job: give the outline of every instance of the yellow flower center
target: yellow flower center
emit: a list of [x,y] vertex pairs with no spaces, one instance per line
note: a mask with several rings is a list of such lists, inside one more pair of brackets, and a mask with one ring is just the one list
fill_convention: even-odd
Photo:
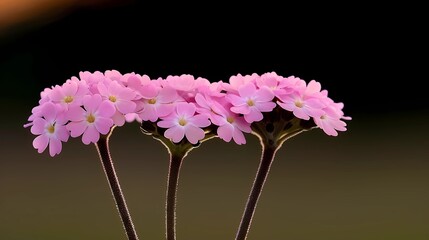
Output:
[[184,118],[181,118],[179,121],[179,125],[184,126],[188,123],[187,122]]
[[114,96],[109,96],[109,100],[112,102],[116,102],[117,100],[118,99]]
[[323,120],[326,118],[326,115],[323,115],[319,118]]
[[232,123],[236,120],[232,117],[230,115],[228,118],[227,116],[227,121],[230,123]]
[[90,123],[91,123],[95,122],[95,118],[94,115],[90,114],[87,116],[87,122]]
[[301,101],[297,100],[295,102],[295,106],[299,108],[302,108],[304,105]]
[[64,102],[66,103],[70,103],[74,100],[72,96],[67,96],[64,98]]
[[51,125],[48,126],[47,131],[51,134],[53,134],[55,131],[55,126],[51,124]]
[[248,99],[250,100],[247,100],[247,105],[250,106],[254,106],[255,104],[253,100],[252,99]]
[[151,99],[147,102],[150,104],[154,104],[158,101],[154,98],[152,99]]

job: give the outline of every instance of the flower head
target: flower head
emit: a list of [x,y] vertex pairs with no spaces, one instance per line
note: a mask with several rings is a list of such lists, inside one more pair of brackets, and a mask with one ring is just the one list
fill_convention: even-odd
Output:
[[103,101],[101,96],[98,94],[91,96],[85,96],[83,100],[83,108],[79,106],[74,107],[69,109],[67,113],[67,117],[71,122],[67,124],[67,129],[69,130],[72,137],[77,137],[83,134],[82,142],[87,145],[92,142],[93,143],[97,143],[101,134],[107,134],[110,130],[113,125],[113,121],[111,118],[114,114],[116,110],[112,103],[110,101],[106,100]]
[[31,133],[37,135],[33,142],[33,146],[37,149],[39,153],[42,153],[47,147],[49,144],[49,152],[52,157],[61,152],[62,148],[62,142],[66,142],[69,137],[69,133],[64,125],[66,122],[64,115],[60,108],[52,103],[48,102],[42,105],[38,115],[33,121],[33,124],[31,128]]
[[210,122],[207,116],[200,114],[196,114],[196,106],[192,103],[188,103],[182,102],[176,104],[175,110],[171,114],[163,118],[157,123],[158,127],[167,128],[164,134],[165,137],[172,140],[175,143],[179,143],[185,136],[190,143],[195,144],[200,140],[204,138],[205,134],[202,128],[210,126]]

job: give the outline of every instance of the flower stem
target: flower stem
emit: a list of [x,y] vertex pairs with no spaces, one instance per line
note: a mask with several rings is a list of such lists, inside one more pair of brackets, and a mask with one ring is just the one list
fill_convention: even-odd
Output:
[[180,154],[170,153],[170,162],[168,178],[168,183],[166,195],[166,240],[176,240],[176,209],[177,195],[179,175],[180,170],[182,162],[184,156]]
[[136,232],[129,212],[127,206],[124,196],[119,183],[119,180],[116,173],[110,153],[109,148],[109,139],[111,132],[107,135],[102,135],[96,145],[103,168],[110,186],[111,191],[116,203],[117,208],[123,224],[125,230],[129,240],[139,240]]
[[236,236],[236,240],[245,240],[249,231],[251,222],[256,208],[257,203],[261,194],[271,166],[275,156],[275,154],[278,149],[278,147],[274,145],[268,145],[261,142],[262,144],[262,154],[260,164],[253,184],[252,189],[247,202],[238,231]]

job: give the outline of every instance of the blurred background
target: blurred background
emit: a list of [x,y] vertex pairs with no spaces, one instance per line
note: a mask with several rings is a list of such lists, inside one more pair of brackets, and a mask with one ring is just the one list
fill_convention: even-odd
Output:
[[[427,63],[419,61],[426,53],[422,13],[404,6],[366,6],[340,7],[341,11],[321,11],[319,7],[281,6],[271,3],[235,6],[211,3],[207,5],[161,3],[157,5],[134,1],[20,0],[0,0],[0,79],[1,83],[0,156],[0,239],[11,240],[90,239],[126,239],[94,146],[85,146],[76,138],[64,144],[61,155],[51,158],[47,153],[39,154],[32,147],[33,134],[23,127],[43,88],[64,82],[81,71],[102,71],[116,69],[123,73],[135,72],[155,78],[187,73],[214,81],[228,80],[230,75],[275,72],[284,76],[294,75],[307,80],[318,79],[334,100],[345,103],[345,113],[353,117],[349,124],[349,130],[338,137],[328,137],[320,130],[313,130],[290,140],[278,154],[260,201],[248,239],[290,240],[410,240],[429,240],[429,123],[429,109],[425,84],[427,77],[420,73],[427,70]],[[233,239],[258,165],[260,147],[255,137],[247,135],[248,145],[240,146],[217,139],[207,142],[190,154],[183,165],[178,196],[178,239]],[[164,200],[168,154],[161,144],[140,133],[138,124],[129,124],[116,130],[111,141],[112,153],[128,203],[141,239],[164,239]],[[325,6],[334,10],[340,6]]]

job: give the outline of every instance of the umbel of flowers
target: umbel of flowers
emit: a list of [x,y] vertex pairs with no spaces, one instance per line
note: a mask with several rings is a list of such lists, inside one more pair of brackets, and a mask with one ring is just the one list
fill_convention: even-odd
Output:
[[[307,83],[303,80],[293,76],[287,77],[279,76],[274,72],[262,74],[242,75],[231,76],[228,82],[212,82],[200,77],[196,78],[191,75],[169,76],[165,78],[151,79],[147,76],[134,73],[122,74],[114,70],[104,72],[80,72],[79,77],[73,77],[60,86],[53,86],[42,91],[39,105],[34,107],[26,125],[36,137],[32,145],[42,154],[48,147],[51,157],[61,153],[63,142],[67,142],[70,137],[75,138],[81,137],[83,144],[96,144],[100,154],[100,158],[111,165],[111,173],[104,168],[114,193],[116,188],[112,184],[116,182],[118,197],[123,199],[124,211],[121,215],[129,239],[137,239],[114,169],[108,149],[108,139],[114,127],[121,127],[127,122],[139,121],[142,131],[160,141],[168,148],[171,156],[170,170],[167,194],[167,239],[175,239],[175,207],[178,176],[181,162],[188,152],[202,142],[213,137],[218,137],[227,142],[246,144],[245,133],[253,133],[260,138],[263,149],[260,166],[237,234],[236,239],[245,239],[247,235],[256,204],[275,154],[285,140],[301,132],[314,128],[321,128],[327,135],[337,136],[339,131],[346,131],[346,124],[343,120],[352,119],[344,116],[342,103],[337,103],[328,97],[328,90],[322,90],[320,83],[314,80]],[[130,226],[125,226],[127,217]],[[115,174],[109,179],[109,174]]]

